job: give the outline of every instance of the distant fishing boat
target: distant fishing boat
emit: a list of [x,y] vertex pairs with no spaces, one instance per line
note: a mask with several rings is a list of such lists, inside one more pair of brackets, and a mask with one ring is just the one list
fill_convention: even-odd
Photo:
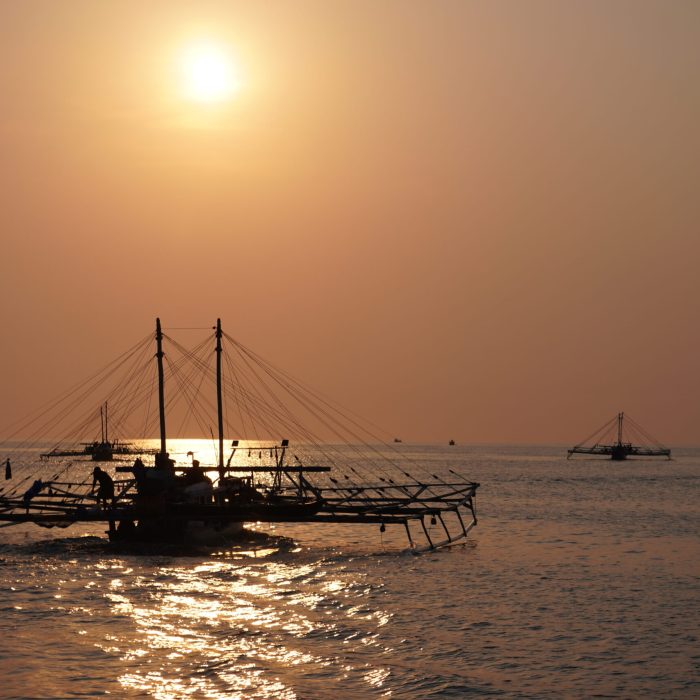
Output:
[[[84,460],[64,460],[55,474],[46,477],[47,464],[22,463],[13,455],[13,468],[19,479],[0,490],[0,521],[64,527],[77,522],[106,522],[110,540],[117,542],[199,541],[209,535],[236,534],[248,522],[362,523],[379,525],[382,533],[388,525],[402,525],[413,550],[433,549],[462,541],[477,523],[474,502],[478,485],[448,468],[440,476],[432,466],[406,462],[386,444],[384,452],[377,451],[377,436],[351,416],[222,332],[220,319],[213,334],[189,349],[166,336],[157,318],[155,364],[150,335],[89,380],[91,389],[104,392],[109,382],[110,407],[121,425],[130,416],[147,431],[157,426],[161,442],[151,464],[146,464],[148,451],[129,445],[138,457],[132,465],[117,465],[110,474],[98,466],[91,470]],[[179,402],[203,429],[216,424],[216,438],[210,430],[215,462],[201,466],[190,449],[187,463],[178,463],[169,452],[165,411]],[[98,460],[104,446],[107,461],[115,456],[115,444],[108,439],[105,401],[101,442],[85,446],[82,452]],[[252,432],[255,438],[232,440],[228,459],[224,453],[225,430],[233,416],[239,420],[238,430]],[[294,434],[301,442],[289,460],[289,439],[276,442],[258,437],[279,430]],[[324,442],[316,435],[320,426],[336,437],[345,436],[346,445]],[[54,402],[57,422],[67,420],[64,399]],[[48,433],[47,409],[40,409],[35,420]],[[442,535],[437,539],[427,526],[439,523]],[[417,525],[422,544],[414,541],[411,525]],[[215,402],[201,388],[214,386]],[[17,454],[26,455],[32,445],[20,445]],[[76,403],[69,392],[68,404],[75,409]],[[163,341],[169,341],[167,364]],[[167,386],[175,388],[166,403]],[[37,432],[31,420],[24,428]],[[86,418],[78,417],[78,426],[85,426]],[[313,426],[301,421],[303,413]],[[59,457],[59,450],[44,454]],[[157,406],[156,424],[152,407]]]
[[400,443],[403,441],[399,438],[394,438],[393,442],[396,443]]
[[108,403],[106,402],[100,408],[100,417],[101,439],[88,442],[80,443],[80,448],[68,449],[58,446],[49,451],[41,454],[42,459],[69,457],[89,457],[94,461],[112,461],[115,455],[120,456],[153,454],[157,451],[135,446],[131,443],[117,440],[110,441],[108,435]]
[[652,437],[637,423],[621,412],[581,443],[568,450],[567,460],[574,454],[585,454],[609,456],[613,461],[621,461],[631,457],[664,457],[671,458],[671,450],[660,443]]
[[455,441],[451,439],[448,444],[451,446],[454,446],[455,445]]

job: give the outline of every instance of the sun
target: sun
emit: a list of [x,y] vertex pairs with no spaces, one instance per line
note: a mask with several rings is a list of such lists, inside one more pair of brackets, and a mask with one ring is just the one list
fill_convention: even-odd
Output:
[[235,62],[231,52],[226,46],[210,42],[190,46],[182,53],[182,73],[184,94],[189,99],[199,102],[211,103],[222,102],[232,97],[240,87],[240,80]]

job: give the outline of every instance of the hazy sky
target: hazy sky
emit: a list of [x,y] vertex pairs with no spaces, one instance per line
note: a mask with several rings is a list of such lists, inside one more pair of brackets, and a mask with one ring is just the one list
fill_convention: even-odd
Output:
[[[386,2],[64,2],[27,0],[0,4],[0,224],[2,235],[0,386],[0,427],[92,371],[148,333],[158,314],[166,326],[207,326],[220,316],[227,331],[264,356],[406,440],[478,442],[576,442],[623,409],[666,444],[700,444],[700,2],[622,2]],[[203,39],[230,49],[243,86],[230,101],[202,104],[185,97],[178,68],[186,45]]]

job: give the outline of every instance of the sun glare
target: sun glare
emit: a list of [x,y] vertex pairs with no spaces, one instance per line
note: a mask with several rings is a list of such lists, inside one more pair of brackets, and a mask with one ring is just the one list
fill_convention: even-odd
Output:
[[187,98],[200,102],[220,102],[228,99],[233,96],[240,86],[240,82],[231,53],[223,46],[207,43],[189,47],[183,54],[182,63],[182,70],[184,85],[184,92]]

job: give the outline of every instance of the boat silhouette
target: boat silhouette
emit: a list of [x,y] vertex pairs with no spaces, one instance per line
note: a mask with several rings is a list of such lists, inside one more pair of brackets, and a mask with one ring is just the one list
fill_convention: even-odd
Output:
[[89,457],[94,461],[112,461],[115,455],[119,456],[155,454],[156,450],[136,446],[131,443],[118,440],[109,440],[108,431],[108,405],[106,401],[100,408],[100,417],[101,439],[80,443],[80,447],[75,449],[67,449],[57,446],[48,451],[41,454],[42,459],[70,457]]
[[[159,446],[155,452],[139,448],[139,443],[127,443],[134,464],[117,464],[111,471],[113,491],[102,486],[110,479],[96,466],[92,483],[88,460],[62,460],[60,471],[46,479],[38,464],[26,464],[20,482],[0,492],[0,521],[64,527],[77,522],[106,522],[109,539],[116,542],[187,541],[206,532],[236,534],[249,522],[353,523],[403,526],[412,550],[432,549],[462,541],[476,524],[475,497],[478,484],[449,469],[442,476],[420,464],[405,464],[405,459],[386,442],[382,451],[376,448],[376,435],[356,417],[327,400],[224,333],[218,319],[212,336],[191,349],[166,336],[157,318],[154,356],[151,349],[152,335],[121,356],[118,366],[124,368],[125,376],[116,380],[112,363],[103,372],[115,386],[110,390],[110,412],[120,424],[139,411],[147,426],[157,427]],[[181,400],[186,416],[194,415],[203,431],[215,421],[216,431],[211,430],[215,461],[202,466],[189,450],[190,463],[179,462],[168,450],[167,413]],[[118,447],[108,439],[105,400],[100,442],[84,446],[83,454],[97,461],[104,446],[107,462],[116,457]],[[225,440],[225,431],[233,414],[240,419],[239,428],[255,432],[255,438]],[[289,439],[273,441],[259,436],[260,431],[271,432],[278,429],[292,432],[301,440],[291,455]],[[316,431],[321,428],[350,440],[341,446],[321,440]],[[442,534],[437,538],[427,526],[439,524]],[[301,421],[301,412],[317,426],[312,428]],[[155,380],[147,378],[155,357]],[[416,541],[410,525],[418,526],[420,541]],[[201,388],[212,385],[214,400]],[[65,412],[58,401],[58,416],[63,421]],[[153,423],[153,404],[157,405],[157,417]],[[164,344],[167,339],[170,354],[166,357]],[[43,454],[59,457],[59,450]],[[94,493],[99,476],[100,488]]]
[[[582,442],[568,450],[567,460],[574,454],[602,455],[608,456],[615,461],[622,461],[630,457],[664,457],[671,458],[671,450],[660,443],[648,434],[640,425],[621,412]],[[636,445],[633,440],[637,441]]]

